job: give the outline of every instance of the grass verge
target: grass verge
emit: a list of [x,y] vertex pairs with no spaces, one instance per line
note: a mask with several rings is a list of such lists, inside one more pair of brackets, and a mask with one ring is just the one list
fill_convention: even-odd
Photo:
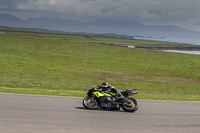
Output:
[[[131,49],[123,47],[119,47],[103,45],[98,45],[98,43],[126,44],[136,40],[95,37],[90,37],[66,35],[17,32],[8,32],[7,35],[0,35],[0,92],[31,94],[48,95],[71,96],[86,96],[87,90],[95,84],[100,84],[106,81],[118,88],[123,90],[131,88],[137,89],[140,93],[135,98],[143,99],[176,100],[185,100],[200,101],[200,55],[195,55],[172,53],[140,49]],[[151,40],[151,42],[137,40],[135,43],[142,45],[154,45],[159,43]],[[179,44],[173,43],[168,45],[181,45]],[[95,44],[91,43],[95,41]]]

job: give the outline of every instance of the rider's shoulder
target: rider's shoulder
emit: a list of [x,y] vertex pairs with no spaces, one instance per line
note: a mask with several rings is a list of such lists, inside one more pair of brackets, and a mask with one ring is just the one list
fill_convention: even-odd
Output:
[[114,86],[110,85],[110,88],[112,88],[116,89]]

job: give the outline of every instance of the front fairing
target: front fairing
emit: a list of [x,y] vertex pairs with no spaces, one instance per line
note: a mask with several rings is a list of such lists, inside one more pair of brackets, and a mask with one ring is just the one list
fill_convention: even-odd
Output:
[[102,96],[103,96],[105,95],[101,93],[97,91],[92,93],[98,98]]
[[94,91],[95,92],[98,91],[94,88],[92,88],[89,90],[88,91],[87,95],[90,96],[92,96]]

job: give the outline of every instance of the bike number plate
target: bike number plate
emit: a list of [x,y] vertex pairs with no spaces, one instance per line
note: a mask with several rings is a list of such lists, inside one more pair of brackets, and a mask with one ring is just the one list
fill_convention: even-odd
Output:
[[110,103],[103,103],[102,102],[101,107],[112,107],[112,104]]

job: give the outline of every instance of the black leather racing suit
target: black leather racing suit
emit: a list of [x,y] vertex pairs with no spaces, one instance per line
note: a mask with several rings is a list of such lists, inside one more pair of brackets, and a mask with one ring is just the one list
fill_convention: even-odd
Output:
[[122,91],[117,89],[113,86],[109,85],[109,86],[105,88],[100,86],[99,89],[102,89],[102,91],[108,94],[111,94],[113,96],[117,97],[117,98],[122,96],[121,92]]

